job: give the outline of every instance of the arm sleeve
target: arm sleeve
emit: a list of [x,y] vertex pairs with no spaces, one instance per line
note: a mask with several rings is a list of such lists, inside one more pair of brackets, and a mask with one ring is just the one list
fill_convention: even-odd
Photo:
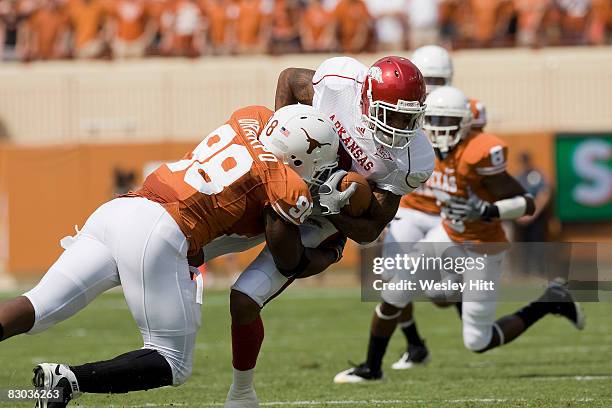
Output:
[[313,201],[306,183],[292,170],[286,169],[286,176],[281,180],[268,183],[268,189],[269,203],[273,210],[283,219],[295,225],[301,225],[312,212],[313,206]]

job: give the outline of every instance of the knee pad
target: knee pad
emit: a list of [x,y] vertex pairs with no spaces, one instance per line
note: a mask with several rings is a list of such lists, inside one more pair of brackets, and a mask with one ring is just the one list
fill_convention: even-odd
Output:
[[148,344],[144,348],[156,350],[166,361],[170,367],[172,372],[172,386],[179,386],[183,384],[188,380],[192,373],[193,357],[193,350],[188,353],[182,353],[177,350],[173,350],[163,347],[159,347]]
[[487,350],[490,345],[493,338],[493,333],[494,327],[490,325],[486,327],[480,328],[476,327],[464,328],[463,333],[463,337],[464,345],[468,350],[479,353]]

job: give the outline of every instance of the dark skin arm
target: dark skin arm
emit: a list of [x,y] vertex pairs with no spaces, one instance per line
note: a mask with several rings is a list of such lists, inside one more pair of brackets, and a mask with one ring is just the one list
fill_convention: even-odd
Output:
[[277,84],[275,99],[275,111],[285,106],[298,103],[312,105],[312,101],[314,93],[312,81],[315,72],[314,70],[299,68],[287,68],[280,73]]
[[367,213],[361,217],[357,218],[340,213],[340,214],[331,215],[327,217],[341,233],[356,242],[364,244],[372,242],[377,239],[389,222],[393,220],[398,209],[401,197],[385,190],[374,187],[372,201]]
[[[481,182],[488,192],[494,196],[495,201],[510,198],[517,196],[527,194],[524,189],[516,179],[506,172],[501,173],[483,178]],[[532,215],[535,211],[535,203],[532,197],[526,197],[527,205],[525,215]]]
[[306,256],[310,261],[304,270],[294,278],[305,278],[322,272],[336,261],[336,251],[325,248],[305,248],[302,243],[298,227],[284,220],[273,210],[269,206],[264,210],[266,243],[271,253],[277,268],[285,270],[291,270],[297,267],[304,251]]

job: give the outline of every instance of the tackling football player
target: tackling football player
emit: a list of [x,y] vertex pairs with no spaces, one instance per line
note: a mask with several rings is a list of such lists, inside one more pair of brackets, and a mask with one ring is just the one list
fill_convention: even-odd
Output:
[[77,365],[41,363],[34,370],[34,385],[48,390],[58,388],[64,391],[61,401],[37,400],[37,407],[62,407],[82,393],[122,393],[184,383],[191,375],[196,335],[200,324],[202,297],[202,280],[196,268],[189,267],[201,263],[203,246],[224,235],[251,237],[265,234],[271,261],[281,275],[289,279],[301,278],[320,272],[340,259],[344,241],[339,238],[317,248],[304,247],[300,238],[299,227],[311,213],[313,204],[308,185],[319,185],[319,178],[337,165],[338,140],[330,120],[310,106],[292,105],[274,112],[259,105],[236,110],[226,123],[212,132],[190,153],[180,161],[162,165],[147,178],[140,189],[105,203],[92,214],[78,235],[63,240],[64,252],[34,288],[23,295],[0,305],[0,340],[23,333],[38,333],[72,316],[106,290],[121,285],[128,307],[142,334],[143,348],[125,353],[110,360]]
[[[459,89],[447,85],[435,90],[426,99],[427,108],[424,127],[436,151],[438,158],[429,186],[433,188],[440,203],[443,222],[430,233],[432,242],[463,243],[493,243],[494,248],[487,248],[486,257],[476,249],[466,249],[468,257],[484,259],[484,277],[496,285],[499,281],[506,237],[501,225],[501,220],[509,220],[534,213],[534,201],[515,179],[506,172],[507,147],[502,140],[491,134],[471,130],[471,112],[467,98]],[[514,313],[496,320],[496,291],[474,293],[464,292],[461,312],[464,345],[469,350],[480,353],[508,343],[518,337],[537,321],[548,314],[562,315],[569,320],[579,329],[584,328],[584,318],[578,306],[564,286],[553,281],[540,298]],[[382,378],[380,363],[382,356],[373,363],[368,352],[368,360],[356,367],[338,373],[333,380],[338,383],[358,383]],[[383,302],[380,306],[380,312],[387,316],[398,316],[400,311],[411,301],[412,291],[384,290],[382,294]],[[374,341],[388,341],[395,327],[395,317],[381,322],[371,330],[383,334]],[[411,273],[398,270],[390,280],[394,282],[412,278]],[[464,275],[464,282],[481,272],[467,270]]]
[[[425,83],[419,70],[406,58],[390,56],[378,60],[369,68],[351,58],[339,57],[326,60],[315,71],[298,68],[289,68],[280,73],[276,94],[276,108],[295,103],[310,104],[323,113],[333,122],[343,148],[339,150],[341,171],[334,174],[319,190],[320,216],[315,216],[299,228],[304,245],[315,247],[340,233],[360,243],[373,242],[393,218],[397,210],[401,197],[419,186],[428,179],[433,169],[434,155],[431,145],[421,129],[425,106]],[[232,322],[234,379],[225,404],[226,408],[259,406],[252,384],[254,369],[263,339],[263,328],[259,314],[262,307],[292,282],[276,270],[269,253],[266,248],[243,273],[232,288]],[[341,208],[347,203],[350,195],[339,191],[337,184],[346,169],[360,173],[374,186],[372,203],[369,209],[362,217],[356,218],[340,213]],[[239,359],[237,346],[239,338],[251,338],[249,358]]]

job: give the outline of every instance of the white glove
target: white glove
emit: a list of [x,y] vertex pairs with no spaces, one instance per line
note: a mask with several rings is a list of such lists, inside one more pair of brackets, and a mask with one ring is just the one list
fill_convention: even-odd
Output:
[[342,192],[338,190],[338,185],[341,180],[347,173],[345,170],[338,170],[331,175],[326,182],[319,187],[319,203],[322,209],[322,215],[329,215],[338,214],[342,208],[348,203],[351,196],[353,195],[357,188],[357,183],[353,182],[346,190]]
[[467,200],[460,197],[452,197],[446,204],[446,211],[449,218],[454,220],[473,221],[485,218],[484,216],[487,212],[488,207],[490,204],[477,197],[476,195],[471,195]]

